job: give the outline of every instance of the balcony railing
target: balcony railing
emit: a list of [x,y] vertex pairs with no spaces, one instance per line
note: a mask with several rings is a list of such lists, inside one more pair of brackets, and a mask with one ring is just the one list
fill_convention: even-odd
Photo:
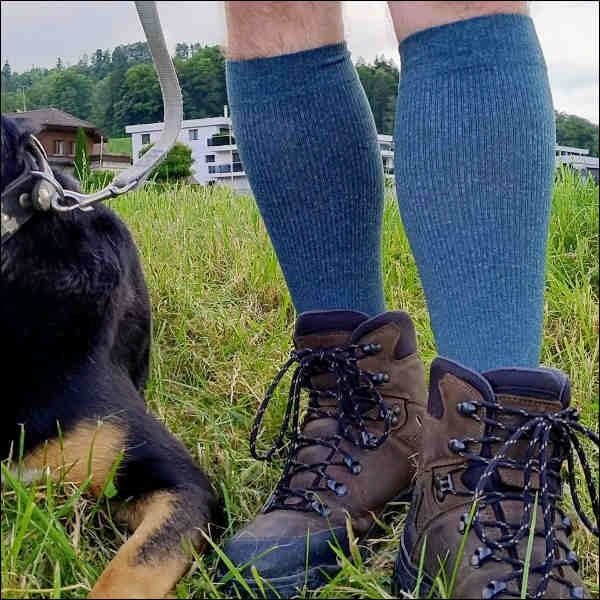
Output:
[[208,170],[209,174],[214,174],[236,172],[243,172],[243,166],[241,162],[234,162],[230,164],[209,165]]
[[214,137],[207,138],[207,146],[218,146],[232,145],[236,144],[234,136],[224,135],[212,136]]

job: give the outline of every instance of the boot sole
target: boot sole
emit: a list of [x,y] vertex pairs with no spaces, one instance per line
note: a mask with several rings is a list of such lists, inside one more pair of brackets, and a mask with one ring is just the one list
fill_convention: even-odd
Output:
[[[255,580],[244,579],[247,586],[260,598],[289,598],[299,594],[304,589],[311,591],[328,583],[341,569],[338,565],[318,565],[292,575],[276,578],[262,578],[264,593],[261,597],[262,592]],[[399,494],[383,507],[377,514],[378,519],[385,514],[388,507],[397,502],[410,502],[412,495],[413,487]],[[361,542],[373,537],[379,532],[384,531],[375,520],[366,534],[358,540]],[[243,595],[243,587],[237,580],[233,580],[224,588],[224,592],[234,592],[234,594],[225,597],[237,597],[232,588],[233,584],[237,587],[237,591]],[[365,549],[360,549],[361,555],[365,555]],[[275,589],[278,596],[274,594],[271,588]]]
[[[396,561],[392,583],[392,591],[395,596],[402,597],[401,592],[412,594],[416,587],[419,571],[418,566],[411,562],[409,554],[406,549],[404,541],[404,536],[401,537],[401,547]],[[423,572],[422,575],[419,593],[419,597],[428,597],[434,584],[430,576]],[[437,593],[433,593],[430,597],[435,598],[441,597]]]

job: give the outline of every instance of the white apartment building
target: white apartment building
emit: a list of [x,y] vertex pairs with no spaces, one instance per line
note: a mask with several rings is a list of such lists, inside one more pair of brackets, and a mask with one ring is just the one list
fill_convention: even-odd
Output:
[[[200,184],[223,184],[240,191],[245,192],[250,190],[250,186],[238,154],[235,139],[232,131],[230,118],[223,116],[207,118],[184,120],[178,140],[191,148],[194,161],[192,165],[193,178]],[[163,122],[147,124],[131,125],[126,127],[126,133],[132,136],[132,156],[134,163],[139,159],[139,151],[148,144],[156,142],[160,137],[163,127]]]
[[558,145],[556,145],[555,152],[555,163],[557,167],[561,164],[567,165],[574,169],[578,170],[583,175],[592,175],[598,183],[599,171],[599,157],[589,156],[589,150],[580,148]]
[[[246,192],[251,189],[237,150],[237,147],[229,116],[184,120],[178,140],[191,148],[194,161],[192,169],[194,179],[201,184],[217,184],[226,185],[238,191]],[[158,140],[163,128],[163,122],[126,126],[126,133],[132,136],[132,156],[134,164],[139,158],[139,152],[145,146]],[[394,155],[393,137],[389,135],[377,135],[385,174],[389,177],[394,177],[393,159]]]
[[394,174],[394,147],[393,136],[389,135],[379,134],[377,136],[382,159],[384,175],[393,178]]

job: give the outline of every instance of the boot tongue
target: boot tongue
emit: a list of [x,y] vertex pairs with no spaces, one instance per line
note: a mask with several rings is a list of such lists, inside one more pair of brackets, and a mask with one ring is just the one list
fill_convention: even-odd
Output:
[[[300,314],[297,320],[294,335],[294,342],[297,350],[308,348],[315,349],[329,348],[349,343],[353,332],[360,324],[368,320],[368,316],[364,313],[353,311],[331,310],[329,311],[313,311]],[[311,378],[311,382],[314,388],[323,390],[334,388],[336,380],[333,374],[325,373],[320,375],[316,375]]]
[[511,368],[488,371],[482,374],[490,384],[499,402],[506,401],[510,403],[511,398],[530,398],[540,401],[536,407],[538,412],[547,412],[553,410],[558,410],[568,407],[570,402],[570,389],[568,377],[563,373],[555,369],[545,368],[526,369],[522,368]]
[[327,311],[311,311],[300,314],[297,320],[294,335],[294,341],[297,349],[310,348],[325,348],[349,342],[353,332],[360,324],[368,320],[368,315],[360,312],[339,310],[331,310]]

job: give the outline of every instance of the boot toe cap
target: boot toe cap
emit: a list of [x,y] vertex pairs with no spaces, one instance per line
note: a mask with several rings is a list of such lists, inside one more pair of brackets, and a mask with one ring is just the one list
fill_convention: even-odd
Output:
[[[345,527],[338,527],[314,532],[305,530],[301,535],[295,534],[282,524],[280,531],[275,534],[256,531],[250,526],[229,540],[224,547],[224,553],[239,571],[246,583],[253,590],[259,589],[251,570],[252,565],[265,582],[264,589],[274,588],[281,597],[288,597],[295,594],[306,585],[311,590],[327,581],[326,574],[332,574],[338,570],[337,557],[334,547],[340,548],[344,553],[348,553],[348,542]],[[225,576],[229,570],[226,565],[222,565],[220,576]],[[240,584],[235,576],[228,581],[239,588]]]

